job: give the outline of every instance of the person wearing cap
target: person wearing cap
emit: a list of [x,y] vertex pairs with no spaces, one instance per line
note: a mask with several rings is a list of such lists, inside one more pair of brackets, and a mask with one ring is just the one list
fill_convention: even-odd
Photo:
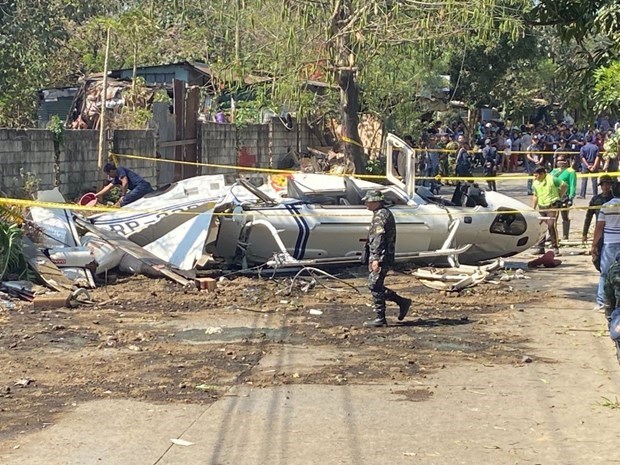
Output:
[[[534,198],[533,196],[532,208],[538,208],[541,214],[545,219],[553,251],[555,255],[559,255],[559,247],[556,223],[559,203],[561,198],[565,195],[568,189],[568,185],[563,181],[547,173],[544,167],[538,167],[534,173],[534,180],[532,186]],[[535,246],[538,254],[544,254],[545,235],[543,235]]]
[[457,177],[472,177],[472,168],[469,153],[468,153],[466,140],[464,135],[459,135],[457,139],[458,149],[455,161],[455,173]]
[[121,196],[116,206],[125,206],[143,197],[147,194],[153,191],[151,184],[136,173],[128,169],[121,166],[117,166],[113,163],[107,163],[104,167],[103,171],[108,177],[108,184],[95,194],[97,197],[101,197],[115,186],[120,186],[121,190]]
[[556,168],[558,167],[558,161],[557,161],[559,157],[563,157],[567,161],[568,165],[572,167],[568,150],[566,145],[567,143],[565,138],[560,138],[557,143],[557,145],[554,151],[553,160],[553,167]]
[[[593,136],[589,134],[586,138],[586,143],[580,150],[580,156],[582,164],[582,174],[597,173],[599,169],[600,162],[599,149],[593,142]],[[586,198],[587,190],[588,178],[584,177],[582,180],[580,194],[580,198]],[[597,183],[597,179],[594,175],[591,179],[592,192],[595,197],[598,192]]]
[[373,215],[363,255],[365,262],[367,259],[369,271],[368,286],[372,296],[375,315],[375,319],[364,323],[364,327],[382,327],[387,326],[386,313],[386,301],[395,302],[399,307],[398,320],[403,320],[407,314],[411,305],[411,300],[400,296],[385,286],[384,281],[390,266],[394,263],[396,238],[396,226],[394,217],[390,210],[385,206],[383,193],[378,190],[370,190],[363,199],[368,210],[372,211]]
[[[604,175],[599,178],[598,184],[601,188],[601,193],[598,194],[591,199],[586,214],[583,227],[582,238],[582,242],[587,242],[588,234],[592,220],[595,216],[598,221],[598,216],[600,207],[609,201],[614,197],[614,191],[615,181],[610,175]],[[599,247],[602,247],[602,242]]]
[[605,315],[607,319],[610,332],[610,336],[614,343],[616,350],[616,358],[620,364],[620,262],[616,259],[608,269],[607,275],[604,286],[604,307]]
[[560,198],[560,205],[562,209],[560,212],[562,219],[562,239],[567,241],[569,237],[570,227],[569,208],[572,207],[575,195],[576,195],[577,177],[575,170],[571,167],[569,167],[565,155],[558,155],[556,159],[557,168],[553,170],[550,174],[555,177],[566,183],[568,187],[566,194]]
[[[482,151],[483,161],[483,173],[485,177],[494,178],[497,173],[498,157],[498,153],[496,148],[492,144],[491,139],[485,139],[485,146]],[[487,181],[488,189],[493,191],[497,191],[496,185],[496,181],[493,179]]]
[[538,137],[535,135],[531,137],[531,144],[527,147],[525,157],[525,166],[526,170],[529,175],[527,182],[527,195],[533,195],[532,187],[533,183],[532,177],[537,169],[541,167],[542,162],[542,158],[540,154],[540,148],[538,144]]
[[[600,209],[598,216],[593,238],[593,242],[590,250],[594,264],[599,257],[599,270],[601,274],[598,287],[595,311],[599,311],[605,309],[605,297],[604,288],[608,270],[616,259],[616,257],[620,251],[620,198],[612,197],[609,201],[605,202]],[[602,239],[602,247],[599,253],[599,246]]]

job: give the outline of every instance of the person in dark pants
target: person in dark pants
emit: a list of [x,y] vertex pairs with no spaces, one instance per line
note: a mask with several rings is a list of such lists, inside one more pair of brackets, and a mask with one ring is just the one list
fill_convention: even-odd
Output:
[[[600,165],[599,149],[593,142],[593,136],[589,135],[586,138],[586,143],[580,150],[580,156],[582,164],[581,174],[598,173]],[[581,185],[580,198],[585,199],[587,191],[588,177],[583,177]],[[591,177],[590,179],[592,187],[592,192],[595,197],[598,193],[597,184],[597,177]]]
[[592,221],[595,216],[598,220],[599,207],[611,200],[614,196],[613,190],[615,183],[614,179],[608,175],[604,175],[600,177],[599,184],[601,187],[602,192],[592,197],[589,203],[589,207],[586,213],[583,227],[582,238],[582,242],[587,242],[588,234]]
[[[498,156],[497,149],[491,145],[491,139],[486,139],[484,148],[482,152],[484,160],[483,163],[483,173],[485,177],[494,178],[497,174]],[[496,181],[493,179],[487,181],[487,185],[489,190],[496,191]]]
[[121,166],[117,167],[112,163],[107,163],[104,167],[104,171],[108,177],[108,184],[95,194],[98,197],[102,196],[117,185],[121,187],[121,197],[117,203],[118,206],[125,206],[143,197],[147,194],[153,191],[152,185],[136,173],[128,169]]
[[382,327],[387,326],[386,313],[386,301],[393,301],[399,305],[399,310],[398,320],[403,320],[409,311],[411,304],[411,300],[400,296],[393,291],[385,287],[384,282],[387,273],[390,267],[394,262],[396,238],[396,227],[394,217],[390,210],[384,204],[384,196],[379,190],[370,190],[363,199],[368,210],[372,211],[373,215],[363,257],[367,257],[369,270],[368,287],[372,296],[375,315],[375,320],[364,322],[364,327]]
[[[532,209],[538,208],[546,224],[552,247],[555,255],[560,255],[556,222],[558,214],[558,207],[561,199],[566,193],[568,189],[568,185],[563,181],[547,173],[544,167],[537,167],[534,173],[534,179],[532,187],[533,193]],[[544,254],[545,236],[542,236],[536,245],[537,253]]]
[[[601,188],[602,192],[594,196],[590,201],[584,222],[582,237],[582,242],[586,244],[588,234],[593,217],[597,220],[600,208],[604,204],[608,202],[615,197],[614,188],[616,184],[614,178],[608,175],[604,175],[600,177],[599,185]],[[600,238],[597,244],[593,244],[596,253],[592,254],[592,260],[596,269],[600,271],[600,261],[603,244],[603,238]]]

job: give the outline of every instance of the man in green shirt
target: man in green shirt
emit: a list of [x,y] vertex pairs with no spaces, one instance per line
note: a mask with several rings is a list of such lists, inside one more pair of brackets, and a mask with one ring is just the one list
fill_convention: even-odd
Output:
[[556,159],[557,168],[553,170],[550,174],[555,177],[566,183],[568,187],[567,193],[562,197],[560,199],[561,203],[562,231],[562,239],[568,241],[569,237],[570,226],[569,209],[573,204],[574,196],[576,195],[577,177],[575,170],[567,165],[568,163],[564,155],[558,155]]
[[[557,218],[558,208],[560,204],[560,200],[566,193],[568,189],[568,185],[563,181],[547,173],[544,167],[535,168],[534,175],[534,180],[532,185],[533,197],[532,208],[538,208],[547,225],[548,233],[551,241],[551,245],[555,255],[560,255],[559,250],[556,224]],[[538,253],[543,254],[544,252],[545,236],[543,235],[536,245]]]

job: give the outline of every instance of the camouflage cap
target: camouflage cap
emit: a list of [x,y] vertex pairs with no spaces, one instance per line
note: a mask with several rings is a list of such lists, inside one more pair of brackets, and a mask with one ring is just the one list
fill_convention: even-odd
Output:
[[616,179],[609,175],[602,175],[599,179],[598,185],[602,185],[604,183],[616,184]]
[[368,190],[362,200],[366,202],[377,202],[384,201],[384,196],[382,192],[378,190]]

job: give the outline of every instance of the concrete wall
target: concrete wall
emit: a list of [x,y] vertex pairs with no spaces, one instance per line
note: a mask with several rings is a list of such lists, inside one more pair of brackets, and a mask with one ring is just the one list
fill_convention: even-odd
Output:
[[[75,200],[83,193],[97,189],[99,173],[97,169],[99,132],[92,130],[65,130],[63,145],[61,144],[57,161],[52,133],[46,130],[30,129],[26,130],[0,129],[0,190],[10,195],[22,195],[23,178],[19,172],[30,173],[39,181],[39,189],[50,189],[58,185],[62,193],[70,200]],[[147,156],[152,158],[156,156],[155,147],[156,143],[155,132],[151,130],[135,131],[117,130],[112,133],[111,149],[117,153]],[[153,161],[120,159],[121,164],[135,171],[155,185],[157,184],[157,163]],[[56,183],[56,169],[60,183]]]
[[199,134],[201,142],[200,153],[201,163],[230,166],[232,168],[203,166],[201,168],[201,174],[220,174],[218,173],[230,174],[235,173],[234,167],[237,163],[237,157],[236,126],[232,124],[203,123],[199,128]]
[[61,149],[59,168],[60,178],[60,189],[67,198],[71,200],[78,198],[85,192],[92,192],[98,190],[98,174],[97,169],[98,151],[99,131],[95,130],[69,130],[65,132],[64,143]]
[[54,186],[55,172],[55,153],[52,133],[46,130],[32,129],[23,130],[7,129],[0,129],[0,190],[10,195],[20,194],[20,188],[24,182],[22,175],[32,174],[34,178],[40,178],[40,189],[49,189]]
[[[233,124],[222,124],[207,122],[202,124],[200,137],[202,162],[206,163],[233,166],[242,164],[247,160],[255,160],[252,166],[268,168],[275,168],[281,158],[285,157],[290,149],[306,152],[308,146],[316,146],[320,144],[306,123],[298,124],[294,122],[292,129],[288,129],[279,118],[274,118],[267,124],[248,125],[237,129]],[[203,167],[203,174],[222,173],[233,173],[234,169]]]
[[[49,189],[58,184],[62,193],[70,200],[78,199],[83,193],[96,190],[101,187],[97,170],[98,144],[99,132],[94,130],[66,130],[57,159],[52,132],[40,129],[17,130],[13,129],[0,129],[0,189],[10,195],[18,195],[24,181],[19,172],[30,173],[40,180],[40,189]],[[203,123],[199,125],[199,161],[222,166],[216,167],[201,167],[200,174],[228,173],[236,176],[239,165],[268,168],[277,166],[278,160],[287,154],[289,148],[305,151],[308,145],[318,145],[306,124],[295,124],[292,130],[288,130],[277,117],[269,123],[252,125],[239,128],[231,124]],[[174,140],[173,126],[168,115],[162,110],[159,127],[155,130],[116,130],[110,132],[107,144],[113,153],[136,155],[157,159],[158,136],[165,141]],[[156,187],[171,181],[174,165],[147,160],[135,160],[119,157],[120,164],[134,170]],[[174,158],[174,149],[164,149],[166,158]]]
[[[156,135],[154,131],[150,130],[116,130],[114,132],[112,153],[135,155],[152,158],[156,158]],[[155,187],[158,185],[158,175],[159,163],[155,161],[145,160],[130,159],[119,157],[119,164],[136,172]]]

